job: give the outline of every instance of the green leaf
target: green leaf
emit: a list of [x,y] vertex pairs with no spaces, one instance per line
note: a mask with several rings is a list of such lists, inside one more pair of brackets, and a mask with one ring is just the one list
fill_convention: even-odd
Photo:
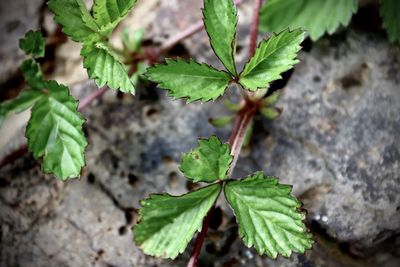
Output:
[[213,49],[223,64],[232,75],[236,76],[237,73],[235,63],[234,56],[236,48],[236,27],[238,20],[236,8],[232,0],[205,0],[203,12],[205,28],[210,38],[210,42]]
[[42,170],[47,173],[53,173],[60,179],[65,180],[71,177],[75,177],[79,176],[81,169],[84,165],[84,150],[87,144],[82,128],[84,121],[83,117],[77,111],[78,103],[69,93],[68,88],[53,81],[47,81],[43,83],[45,92],[38,100],[33,107],[31,116],[26,131],[26,136],[28,140],[28,148],[36,159],[43,157]]
[[167,59],[165,64],[158,64],[148,69],[146,76],[152,81],[158,83],[160,87],[169,90],[171,96],[175,98],[187,98],[188,103],[198,100],[206,101],[215,100],[222,95],[229,84],[231,77],[225,72],[217,70],[205,64],[200,64],[192,60],[186,62],[180,59],[176,60]]
[[259,45],[250,61],[245,65],[244,69],[240,75],[239,83],[246,89],[254,91],[258,89],[267,87],[270,82],[282,78],[280,74],[292,68],[294,64],[299,63],[296,58],[297,52],[301,49],[300,45],[303,40],[305,35],[304,31],[298,29],[292,31],[286,30],[278,34],[274,34],[267,40],[262,41]]
[[129,13],[129,12],[133,7],[137,0],[95,0],[93,8],[93,14],[95,22],[99,25],[100,29],[100,34],[108,36],[121,20],[123,20]]
[[26,89],[24,89],[16,98],[0,103],[0,126],[2,125],[7,116],[11,113],[18,113],[23,111],[29,108],[37,101],[41,98],[42,94],[42,93],[36,90]]
[[136,243],[146,254],[158,257],[174,259],[179,253],[184,251],[195,232],[201,229],[203,220],[221,192],[221,184],[214,184],[181,196],[173,196],[166,194],[159,195],[153,194],[147,199],[141,201],[142,208],[139,211],[139,222],[134,228],[134,238]]
[[383,19],[383,23],[384,27],[387,31],[390,42],[400,42],[400,1],[396,0],[381,0],[380,14]]
[[28,55],[32,54],[32,56],[37,58],[44,57],[45,53],[45,41],[40,31],[33,31],[31,30],[25,34],[25,37],[19,40],[19,47]]
[[227,199],[234,211],[239,227],[239,233],[247,246],[250,247],[254,246],[260,255],[265,254],[272,258],[276,258],[279,253],[286,257],[290,256],[292,252],[303,253],[306,249],[310,249],[313,243],[311,235],[302,221],[305,219],[305,214],[299,211],[301,204],[296,198],[291,195],[291,186],[278,183],[278,179],[274,177],[266,177],[260,172],[254,173],[254,175],[241,180],[232,180],[227,183],[224,190]]
[[281,92],[280,91],[276,91],[267,97],[263,99],[262,98],[261,104],[263,107],[267,107],[275,104],[278,100],[281,94]]
[[260,109],[260,113],[266,118],[270,120],[273,120],[279,117],[281,113],[278,109],[274,108],[268,108],[264,107]]
[[213,182],[219,179],[223,180],[227,179],[227,173],[233,158],[230,153],[230,149],[228,144],[222,144],[220,140],[216,136],[212,136],[208,139],[200,139],[198,142],[198,147],[187,153],[183,154],[181,162],[180,169],[185,176],[195,182]]
[[83,42],[86,40],[99,39],[97,32],[100,29],[86,8],[85,3],[81,0],[50,0],[48,3],[49,8],[55,15],[55,21],[63,27],[63,32],[67,35],[73,40],[79,42]]
[[340,25],[347,26],[349,23],[353,14],[357,11],[357,0],[278,0],[269,0],[262,8],[260,12],[260,31],[264,32],[268,31],[273,32],[279,32],[287,28],[302,28],[307,30],[312,40],[317,40],[326,32],[333,34]]
[[25,80],[32,88],[37,89],[41,89],[43,86],[43,75],[39,65],[35,60],[31,59],[27,59],[21,64],[20,68],[24,77]]
[[212,118],[209,119],[209,123],[213,125],[215,127],[220,128],[225,126],[233,122],[234,116],[230,115],[232,116],[224,116],[220,117]]
[[84,57],[84,66],[87,70],[88,74],[91,79],[95,79],[98,86],[101,87],[107,84],[110,88],[124,92],[135,94],[135,89],[133,84],[125,69],[125,66],[119,61],[117,57],[110,49],[106,44],[101,42],[99,42],[92,44],[84,44],[80,54]]

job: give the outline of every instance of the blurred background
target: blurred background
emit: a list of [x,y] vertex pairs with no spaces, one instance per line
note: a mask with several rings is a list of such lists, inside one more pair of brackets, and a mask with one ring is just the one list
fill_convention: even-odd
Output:
[[[244,149],[234,174],[237,178],[259,170],[278,177],[284,183],[293,184],[293,193],[302,200],[308,212],[307,221],[316,241],[312,250],[302,255],[293,254],[289,259],[279,258],[275,261],[259,256],[254,249],[246,248],[240,238],[232,212],[223,200],[219,201],[200,259],[200,266],[400,266],[400,47],[389,42],[379,14],[379,0],[360,0],[358,10],[347,27],[340,27],[333,35],[326,35],[314,42],[308,38],[303,44],[297,66],[272,85],[271,91],[280,90],[281,96],[276,106],[284,110],[279,119],[270,121],[258,116],[254,122],[252,139]],[[231,125],[216,129],[208,120],[229,114],[222,101],[186,105],[182,100],[174,101],[151,83],[139,82],[136,96],[109,91],[99,100],[83,111],[86,121],[85,132],[90,144],[86,152],[86,166],[80,178],[63,183],[41,172],[39,163],[20,148],[25,142],[24,129],[30,115],[29,111],[9,117],[0,130],[0,266],[185,266],[193,243],[175,262],[147,257],[134,245],[131,229],[137,219],[139,200],[155,192],[182,194],[199,186],[184,179],[178,169],[180,155],[196,146],[197,138],[216,134],[224,141],[229,136]],[[43,0],[2,0],[0,6],[0,102],[15,97],[25,85],[18,67],[25,57],[18,47],[18,39],[31,29],[41,29],[46,38],[46,55],[40,62],[45,76],[69,86],[76,98],[81,99],[97,89],[93,81],[89,80],[80,55],[80,44],[73,42],[63,34]],[[123,32],[144,29],[143,47],[156,47],[201,19],[202,0],[141,0],[114,33],[111,42],[117,47],[122,47],[121,38]],[[192,58],[222,68],[210,47],[207,35],[203,30],[168,50],[166,57]],[[239,7],[237,59],[241,70],[247,58],[252,7],[252,0],[245,0]],[[237,88],[231,88],[226,98],[234,101],[238,98]],[[268,36],[267,32],[260,32],[259,40]]]

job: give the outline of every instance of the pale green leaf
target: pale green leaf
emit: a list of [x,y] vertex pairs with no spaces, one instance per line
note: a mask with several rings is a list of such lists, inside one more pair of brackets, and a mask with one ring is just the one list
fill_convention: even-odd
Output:
[[45,41],[40,31],[33,31],[31,30],[25,34],[25,37],[19,40],[19,47],[28,55],[32,55],[32,56],[37,58],[44,57],[45,53]]
[[340,25],[347,26],[349,23],[353,14],[357,11],[358,5],[357,0],[268,0],[262,8],[260,12],[260,30],[263,32],[267,31],[274,32],[279,32],[288,28],[302,28],[307,30],[312,40],[318,40],[326,31],[330,34],[334,33]]
[[274,177],[265,177],[262,172],[257,172],[253,176],[240,180],[232,180],[227,183],[224,190],[226,197],[234,212],[239,226],[239,233],[247,246],[250,247],[254,246],[260,255],[266,254],[272,258],[276,258],[278,254],[289,257],[293,251],[299,253],[304,253],[305,249],[310,249],[313,243],[311,235],[302,221],[305,219],[305,214],[299,211],[301,204],[296,198],[291,195],[291,186],[278,183],[278,179]]
[[142,208],[139,211],[139,222],[134,228],[134,238],[136,243],[146,254],[159,257],[174,259],[178,254],[183,252],[195,233],[201,229],[203,220],[214,203],[220,194],[221,188],[221,184],[215,184],[181,196],[173,196],[166,194],[159,195],[153,194],[147,199],[141,201]]
[[217,180],[222,180],[227,179],[227,173],[233,158],[230,153],[230,149],[228,144],[222,144],[220,140],[216,136],[212,136],[208,139],[200,139],[198,142],[198,147],[187,153],[183,154],[181,162],[180,169],[185,176],[195,182],[213,182]]
[[129,12],[133,7],[137,0],[95,0],[93,7],[93,13],[94,19],[97,24],[100,28],[99,32],[103,35],[109,35],[119,22],[125,18],[129,13]]
[[92,44],[84,44],[80,54],[84,57],[84,66],[87,70],[88,74],[91,79],[95,79],[98,86],[101,87],[107,84],[110,88],[124,92],[134,94],[135,90],[134,86],[130,78],[127,73],[124,65],[120,62],[115,54],[111,51],[107,45],[101,42],[99,42]]
[[135,53],[139,52],[145,33],[144,27],[136,31],[132,31],[128,28],[125,28],[123,32],[121,38],[125,49],[127,49],[130,53],[135,52]]
[[169,90],[171,96],[175,98],[187,98],[187,102],[192,102],[198,100],[207,101],[216,99],[223,94],[231,79],[230,75],[225,72],[217,70],[205,64],[200,64],[192,60],[186,62],[180,59],[176,60],[167,59],[165,64],[158,64],[148,69],[146,74],[150,81],[158,83],[160,87]]
[[28,89],[24,89],[16,98],[0,103],[0,128],[6,117],[11,113],[18,113],[23,111],[29,108],[37,101],[41,98],[42,94],[40,91]]
[[398,0],[381,0],[380,14],[383,20],[383,24],[388,34],[388,35],[390,42],[400,42],[400,1]]
[[278,34],[274,34],[267,40],[262,41],[259,45],[250,61],[245,65],[244,69],[240,75],[239,83],[246,89],[254,91],[260,88],[264,88],[268,86],[270,82],[281,78],[281,73],[282,73],[292,68],[294,64],[299,63],[296,58],[297,52],[301,49],[300,45],[303,40],[305,35],[304,31],[298,29],[292,31],[286,30]]
[[213,126],[218,128],[227,126],[228,125],[233,122],[234,116],[232,115],[230,116],[224,116],[212,118],[209,119],[209,123],[213,125]]
[[83,0],[50,0],[48,3],[49,8],[55,15],[55,21],[60,24],[63,28],[63,32],[67,35],[73,40],[82,42],[94,39],[98,39],[97,34],[99,28],[95,21],[86,8]]
[[210,38],[211,45],[216,54],[227,69],[233,76],[237,75],[234,57],[236,46],[236,26],[238,21],[236,8],[232,0],[205,0],[203,12],[205,28]]
[[278,109],[274,108],[266,107],[264,107],[260,109],[260,113],[266,118],[270,120],[273,120],[279,117],[281,113]]
[[82,128],[84,120],[80,113],[77,112],[78,103],[69,93],[68,88],[53,81],[47,81],[43,83],[44,87],[44,93],[35,104],[32,109],[32,113],[26,131],[26,136],[28,140],[28,148],[36,159],[43,157],[42,170],[47,173],[53,173],[59,178],[63,180],[70,178],[79,176],[81,169],[84,165],[84,151],[87,144]]
[[39,65],[36,61],[31,59],[27,59],[21,64],[20,68],[25,80],[32,88],[37,89],[41,89],[43,86],[43,75]]

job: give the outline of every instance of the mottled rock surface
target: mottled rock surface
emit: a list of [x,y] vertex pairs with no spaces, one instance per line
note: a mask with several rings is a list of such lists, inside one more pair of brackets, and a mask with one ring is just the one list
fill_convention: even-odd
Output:
[[[219,201],[219,205],[201,257],[201,266],[400,266],[400,246],[400,145],[397,141],[400,137],[400,64],[400,48],[388,44],[384,36],[350,30],[339,35],[323,39],[314,44],[310,52],[304,52],[277,105],[285,110],[282,116],[271,123],[257,116],[252,142],[244,151],[233,176],[240,177],[258,170],[280,177],[282,182],[293,184],[294,193],[302,199],[309,213],[307,220],[317,242],[312,250],[304,255],[294,255],[289,259],[278,258],[276,262],[257,255],[254,250],[245,247],[239,237],[232,213],[223,200]],[[125,96],[118,98],[111,91],[96,105],[84,111],[87,121],[85,125],[90,145],[87,150],[87,164],[81,179],[62,183],[42,174],[37,163],[28,154],[0,170],[0,266],[184,266],[189,255],[190,248],[174,262],[155,259],[144,255],[132,242],[131,227],[137,219],[138,201],[154,192],[183,193],[197,186],[184,180],[178,169],[180,154],[194,147],[198,137],[207,137],[214,133],[224,140],[229,136],[230,128],[215,129],[207,123],[209,116],[227,114],[221,102],[185,105],[184,101],[171,101],[161,90],[148,86],[139,88],[137,97]],[[219,64],[211,52],[203,32],[184,42],[184,47],[198,60]],[[242,7],[240,20],[238,60],[243,63],[246,56],[247,33],[250,8]],[[162,22],[175,9],[172,0],[170,6],[162,2],[156,21],[179,25],[177,21]],[[86,83],[75,90],[81,92],[93,90],[93,83]],[[162,42],[163,25],[152,33]],[[199,18],[187,16],[183,28]]]

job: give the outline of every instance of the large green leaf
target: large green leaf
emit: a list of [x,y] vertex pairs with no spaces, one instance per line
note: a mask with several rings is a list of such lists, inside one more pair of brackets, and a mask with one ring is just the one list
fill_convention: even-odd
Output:
[[222,144],[220,140],[215,136],[211,136],[209,139],[199,140],[199,144],[197,148],[187,153],[183,154],[180,169],[185,176],[195,182],[213,182],[219,179],[223,180],[227,178],[227,173],[233,158],[230,153],[230,149],[228,144]]
[[81,54],[84,58],[84,66],[87,70],[88,74],[91,79],[95,79],[98,86],[101,87],[107,84],[110,88],[124,92],[135,94],[135,90],[134,86],[127,73],[124,65],[119,61],[117,57],[108,47],[105,43],[101,42],[85,44],[82,49]]
[[49,8],[55,15],[55,21],[60,24],[63,28],[64,33],[68,35],[72,40],[77,41],[83,42],[92,39],[98,39],[94,36],[97,36],[98,26],[86,8],[83,0],[50,0],[48,3]]
[[198,100],[207,101],[216,99],[223,94],[231,79],[230,75],[225,72],[217,70],[205,64],[200,64],[192,60],[186,62],[180,59],[176,60],[167,59],[165,64],[158,64],[148,69],[146,76],[152,81],[158,83],[160,87],[169,90],[171,96],[175,98],[187,98],[187,102],[192,102]]
[[298,28],[300,27],[307,30],[312,40],[317,40],[326,32],[333,34],[340,25],[347,26],[349,23],[352,16],[357,10],[357,0],[268,0],[262,8],[260,12],[260,30],[263,31],[279,32],[289,27],[292,28]]
[[282,73],[292,68],[294,64],[299,63],[296,58],[297,52],[301,49],[300,44],[304,39],[305,35],[304,31],[299,29],[291,31],[286,30],[278,34],[274,34],[267,40],[262,41],[259,45],[250,61],[245,65],[244,69],[240,75],[239,83],[245,88],[254,91],[260,88],[267,87],[270,82],[281,78],[281,73]]
[[24,38],[20,39],[19,42],[19,47],[28,55],[32,54],[32,56],[37,58],[44,57],[45,51],[45,41],[40,31],[33,31],[31,30],[25,34]]
[[53,81],[44,81],[43,95],[41,96],[32,108],[32,113],[26,131],[26,136],[28,140],[28,147],[36,159],[43,157],[43,161],[42,168],[44,172],[53,173],[59,178],[63,180],[71,177],[75,177],[79,176],[81,169],[84,165],[84,150],[87,144],[82,128],[84,121],[83,117],[77,111],[78,103],[69,93],[68,88]]
[[305,214],[299,211],[301,204],[296,198],[291,195],[291,186],[278,183],[278,179],[274,177],[265,177],[262,172],[257,172],[253,176],[240,180],[232,180],[227,183],[224,190],[227,199],[232,207],[239,225],[239,232],[245,244],[249,247],[254,246],[260,255],[265,254],[272,258],[276,258],[279,253],[286,257],[290,256],[292,252],[303,253],[306,249],[310,249],[313,243],[311,235],[302,221],[305,217]]
[[95,0],[93,8],[93,14],[95,21],[100,27],[100,33],[104,35],[109,35],[119,22],[125,18],[133,7],[137,0]]
[[181,196],[173,196],[166,194],[160,195],[154,194],[147,199],[141,201],[142,208],[139,211],[139,222],[134,228],[134,239],[138,246],[143,249],[144,253],[154,256],[174,259],[178,254],[183,252],[195,233],[201,229],[203,220],[221,192],[221,184],[215,184]]
[[380,14],[383,19],[383,24],[384,26],[387,31],[390,42],[400,42],[400,1],[398,0],[381,0]]
[[236,26],[238,21],[236,8],[232,0],[205,0],[203,12],[205,28],[210,38],[211,45],[216,54],[227,69],[232,75],[237,75],[234,57],[236,46]]
[[0,128],[5,119],[9,114],[14,112],[17,113],[21,112],[29,108],[38,100],[42,97],[42,93],[40,91],[29,89],[24,89],[16,98],[0,103]]

